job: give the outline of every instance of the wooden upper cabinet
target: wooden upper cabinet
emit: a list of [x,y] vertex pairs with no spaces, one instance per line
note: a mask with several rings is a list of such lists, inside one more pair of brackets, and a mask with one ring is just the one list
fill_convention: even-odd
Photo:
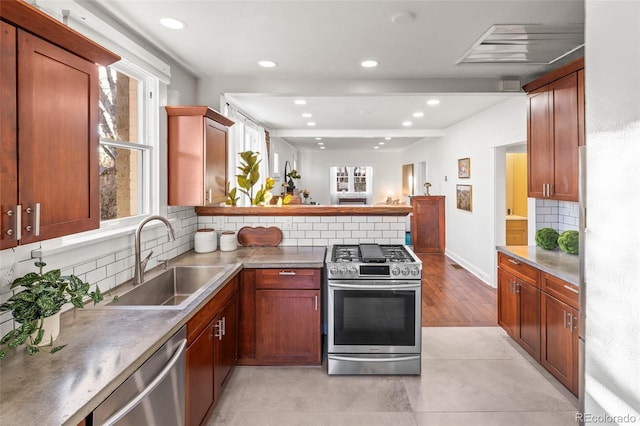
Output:
[[445,249],[445,196],[415,196],[411,198],[411,203],[413,207],[412,232],[412,241],[415,253],[444,253]]
[[225,202],[228,194],[228,169],[227,164],[228,128],[235,123],[207,106],[165,106],[168,116],[168,204],[186,206],[208,206]]
[[0,249],[97,228],[100,221],[98,172],[99,118],[98,91],[99,87],[97,63],[108,65],[118,60],[117,56],[24,2],[9,0],[1,2],[0,13],[2,20],[0,46],[1,65],[0,82],[1,153],[0,216]]
[[528,116],[528,168],[529,178],[528,185],[530,197],[570,201],[578,201],[578,146],[584,143],[584,59],[579,59],[523,87],[529,93]]

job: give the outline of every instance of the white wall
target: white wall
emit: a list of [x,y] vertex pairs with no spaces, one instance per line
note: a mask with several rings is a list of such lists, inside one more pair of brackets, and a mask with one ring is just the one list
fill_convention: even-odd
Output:
[[407,202],[401,198],[402,172],[401,152],[390,151],[331,151],[319,150],[303,150],[299,152],[299,161],[302,178],[296,186],[309,189],[311,198],[320,204],[330,204],[330,166],[373,166],[373,204],[385,202],[388,193],[393,193],[396,198],[400,198],[402,204]]
[[606,1],[586,0],[586,50],[585,59],[587,174],[586,294],[586,384],[585,415],[634,416],[635,420],[605,419],[598,424],[635,424],[640,421],[640,287],[640,223],[637,218],[640,205],[640,71],[640,1]]
[[[431,195],[446,195],[446,253],[489,285],[496,287],[495,271],[496,233],[495,221],[497,197],[504,197],[504,172],[501,180],[496,180],[496,148],[526,141],[526,97],[524,94],[500,103],[447,129],[447,134],[435,141],[424,141],[411,147],[402,153],[404,163],[426,161],[427,181],[432,182]],[[473,212],[467,212],[456,208],[456,184],[472,184]],[[457,159],[470,157],[470,179],[457,179]]]

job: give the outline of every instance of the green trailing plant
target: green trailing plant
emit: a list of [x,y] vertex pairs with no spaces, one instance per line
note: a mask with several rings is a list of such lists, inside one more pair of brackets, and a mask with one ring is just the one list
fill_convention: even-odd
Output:
[[[59,269],[42,272],[47,263],[35,261],[35,266],[39,268],[39,272],[31,272],[13,281],[10,288],[15,289],[22,286],[24,289],[16,293],[5,302],[0,305],[0,312],[12,312],[12,316],[21,325],[4,335],[0,341],[0,360],[6,356],[6,349],[14,349],[25,343],[28,353],[32,355],[42,350],[51,353],[55,353],[67,345],[53,346],[52,340],[47,347],[39,346],[42,342],[44,334],[43,325],[45,318],[55,314],[60,311],[64,304],[70,303],[77,308],[84,308],[83,299],[88,296],[95,304],[105,299],[97,285],[95,291],[90,291],[90,285],[74,275],[63,276]],[[46,347],[51,348],[50,350],[43,349]],[[113,300],[117,302],[117,296]]]
[[557,242],[561,250],[569,254],[579,254],[579,235],[577,231],[573,230],[568,230],[559,235]]
[[271,192],[275,184],[275,180],[271,177],[267,177],[265,183],[261,184],[258,190],[254,193],[254,187],[260,179],[259,165],[262,160],[258,158],[260,153],[251,151],[240,152],[241,161],[238,167],[239,173],[236,175],[238,186],[230,189],[226,204],[236,206],[239,199],[238,191],[245,194],[249,198],[251,205],[263,205],[268,204],[273,196]]
[[552,250],[558,247],[558,241],[559,233],[555,230],[551,228],[542,228],[535,232],[535,240],[537,245],[542,248],[548,250]]

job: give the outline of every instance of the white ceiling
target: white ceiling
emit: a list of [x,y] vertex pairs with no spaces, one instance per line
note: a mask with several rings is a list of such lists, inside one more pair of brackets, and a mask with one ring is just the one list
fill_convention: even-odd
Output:
[[[300,148],[317,148],[315,137],[322,137],[329,149],[369,149],[387,136],[393,136],[382,148],[397,149],[426,137],[439,136],[450,125],[517,94],[501,91],[501,79],[517,79],[522,84],[532,77],[558,65],[522,64],[456,64],[494,24],[542,24],[561,27],[584,23],[584,0],[530,1],[526,0],[472,1],[448,0],[396,1],[290,0],[286,1],[148,0],[103,0],[97,4],[119,21],[179,62],[198,77],[236,81],[225,97],[241,110],[267,127],[275,137],[281,137]],[[186,23],[187,29],[179,31],[165,29],[158,22],[163,17],[177,18]],[[415,17],[410,23],[393,23],[394,15],[409,12]],[[365,59],[375,59],[381,63],[376,69],[363,69],[358,64]],[[277,68],[263,69],[256,64],[262,58],[278,62]],[[427,99],[440,98],[440,106],[426,106]],[[306,106],[294,105],[293,99],[307,99]],[[418,111],[425,113],[423,118],[413,118],[412,114]],[[406,119],[414,122],[410,128],[401,126]],[[313,113],[313,118],[302,118],[302,112]],[[307,121],[317,122],[315,127],[306,126]]]

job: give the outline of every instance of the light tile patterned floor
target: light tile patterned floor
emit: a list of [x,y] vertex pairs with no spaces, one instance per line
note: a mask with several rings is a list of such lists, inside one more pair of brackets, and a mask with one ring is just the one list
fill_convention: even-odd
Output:
[[237,367],[234,372],[208,424],[213,425],[297,425],[312,426],[317,425],[382,426],[386,425],[465,426],[565,426],[576,425],[577,399],[534,361],[498,327],[443,328],[423,328],[422,376],[327,376],[326,367]]

